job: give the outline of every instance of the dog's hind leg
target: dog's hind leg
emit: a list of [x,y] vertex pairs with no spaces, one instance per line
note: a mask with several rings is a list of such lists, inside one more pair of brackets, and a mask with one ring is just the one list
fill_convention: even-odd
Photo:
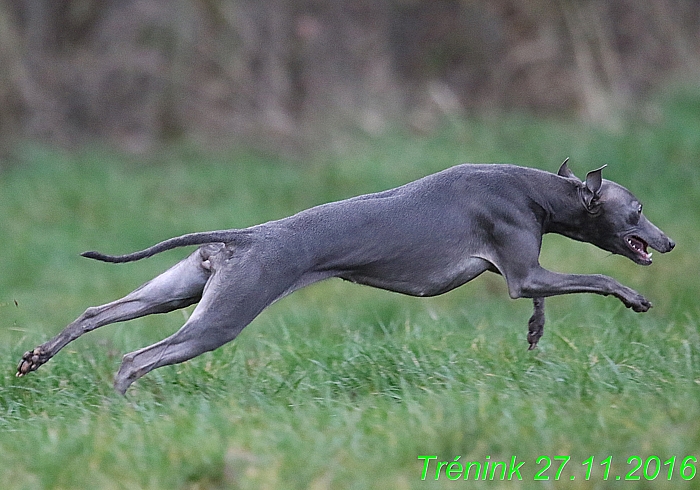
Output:
[[[276,270],[259,261],[253,252],[247,257],[237,257],[228,259],[226,264],[218,262],[225,254],[219,256],[213,273],[206,285],[201,300],[185,324],[176,333],[157,343],[125,355],[121,366],[115,378],[114,388],[123,395],[132,383],[154,369],[164,366],[180,363],[217,348],[232,340],[261,312],[270,304],[294,289],[297,277],[288,270]],[[290,269],[294,269],[294,264],[290,264]]]
[[542,336],[545,322],[544,305],[544,298],[540,297],[541,298],[533,298],[534,311],[528,323],[528,334],[527,338],[529,345],[528,350],[532,350],[536,348],[539,340]]
[[121,299],[99,306],[89,308],[55,337],[32,350],[25,353],[19,363],[16,375],[22,376],[39,368],[69,343],[86,333],[105,325],[128,320],[155,313],[164,313],[196,303],[200,298],[207,280],[211,276],[209,257],[222,249],[224,244],[211,244],[202,247],[174,266]]

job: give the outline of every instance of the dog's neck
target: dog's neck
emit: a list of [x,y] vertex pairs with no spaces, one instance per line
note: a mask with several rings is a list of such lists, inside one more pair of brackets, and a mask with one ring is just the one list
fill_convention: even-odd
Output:
[[579,241],[588,241],[592,216],[586,208],[581,198],[578,186],[567,179],[558,177],[551,182],[547,182],[546,191],[541,192],[542,200],[541,205],[545,211],[543,226],[544,233],[557,233]]

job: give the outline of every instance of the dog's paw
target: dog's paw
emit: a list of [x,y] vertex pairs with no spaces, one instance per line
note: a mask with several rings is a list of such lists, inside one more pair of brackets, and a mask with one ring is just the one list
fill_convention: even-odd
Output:
[[629,302],[630,303],[625,305],[630,308],[636,312],[646,312],[652,307],[652,303],[645,298],[644,296],[637,294],[633,301]]
[[16,376],[19,377],[23,376],[28,373],[36,370],[50,359],[51,355],[40,347],[38,347],[33,350],[25,352],[20,361],[17,368]]
[[528,332],[527,339],[529,345],[528,350],[532,350],[536,349],[539,341],[543,334],[544,320],[540,321],[533,321],[534,317],[530,319]]

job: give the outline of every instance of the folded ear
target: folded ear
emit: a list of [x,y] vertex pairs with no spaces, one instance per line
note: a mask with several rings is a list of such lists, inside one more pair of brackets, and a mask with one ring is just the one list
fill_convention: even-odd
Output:
[[561,165],[557,173],[560,176],[565,178],[569,178],[579,180],[573,173],[569,168],[567,164],[567,163],[569,159],[568,156]]
[[582,194],[582,198],[585,206],[591,212],[595,211],[597,207],[599,196],[600,198],[600,190],[602,186],[602,170],[608,165],[604,165],[598,169],[591,171],[587,174]]

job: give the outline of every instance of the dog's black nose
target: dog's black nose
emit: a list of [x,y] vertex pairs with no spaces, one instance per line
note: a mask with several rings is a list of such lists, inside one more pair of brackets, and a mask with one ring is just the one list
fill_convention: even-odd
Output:
[[669,251],[673,250],[675,246],[675,242],[671,239],[669,237],[668,244],[668,251]]

